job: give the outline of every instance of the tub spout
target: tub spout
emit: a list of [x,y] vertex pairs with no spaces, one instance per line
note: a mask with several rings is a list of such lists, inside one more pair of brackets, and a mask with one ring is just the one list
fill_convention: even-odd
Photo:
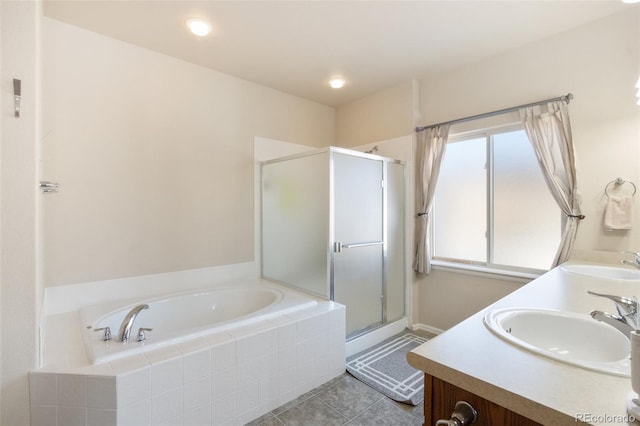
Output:
[[144,309],[148,309],[150,307],[146,304],[140,304],[131,309],[124,319],[121,325],[119,332],[119,341],[125,343],[129,341],[130,336],[133,325],[138,314]]

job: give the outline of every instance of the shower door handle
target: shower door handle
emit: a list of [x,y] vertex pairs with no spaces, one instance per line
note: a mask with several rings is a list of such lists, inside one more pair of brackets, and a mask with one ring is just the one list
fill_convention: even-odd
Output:
[[355,248],[369,246],[378,245],[382,245],[385,243],[382,241],[371,241],[367,242],[353,243],[345,244],[341,242],[335,242],[334,245],[334,252],[339,253],[344,249],[351,248]]

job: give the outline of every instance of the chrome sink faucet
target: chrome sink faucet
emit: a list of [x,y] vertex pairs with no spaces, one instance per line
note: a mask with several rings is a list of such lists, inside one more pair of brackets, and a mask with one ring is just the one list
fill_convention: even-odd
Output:
[[124,319],[121,325],[119,332],[119,341],[125,343],[129,341],[130,336],[133,325],[138,314],[144,309],[148,309],[150,307],[146,304],[140,304],[131,309]]
[[627,252],[634,255],[634,261],[622,260],[622,264],[633,266],[639,269],[640,269],[640,252]]
[[637,300],[633,300],[625,297],[598,293],[590,291],[586,292],[592,295],[606,298],[614,302],[618,315],[617,316],[604,312],[598,310],[594,310],[590,312],[591,317],[599,321],[609,324],[621,332],[627,337],[629,337],[630,332],[638,328],[638,304]]

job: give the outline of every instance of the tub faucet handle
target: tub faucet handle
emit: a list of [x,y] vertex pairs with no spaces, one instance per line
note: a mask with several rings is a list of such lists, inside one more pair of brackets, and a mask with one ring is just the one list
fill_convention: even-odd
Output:
[[148,328],[140,327],[137,336],[137,340],[138,342],[142,342],[146,340],[146,336],[145,332],[153,331],[153,328]]
[[104,331],[103,336],[103,341],[110,341],[112,338],[110,327],[103,327],[101,328],[95,329],[93,330],[97,332],[100,331]]

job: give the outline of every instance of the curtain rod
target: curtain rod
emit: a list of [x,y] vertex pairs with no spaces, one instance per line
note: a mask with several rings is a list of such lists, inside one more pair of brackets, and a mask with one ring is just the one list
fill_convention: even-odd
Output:
[[471,116],[435,124],[415,128],[416,132],[422,131],[434,127],[446,124],[454,124],[488,117],[506,113],[516,111],[522,108],[534,106],[556,101],[566,101],[568,104],[574,97],[570,92],[567,95],[540,101],[503,109],[491,112]]

